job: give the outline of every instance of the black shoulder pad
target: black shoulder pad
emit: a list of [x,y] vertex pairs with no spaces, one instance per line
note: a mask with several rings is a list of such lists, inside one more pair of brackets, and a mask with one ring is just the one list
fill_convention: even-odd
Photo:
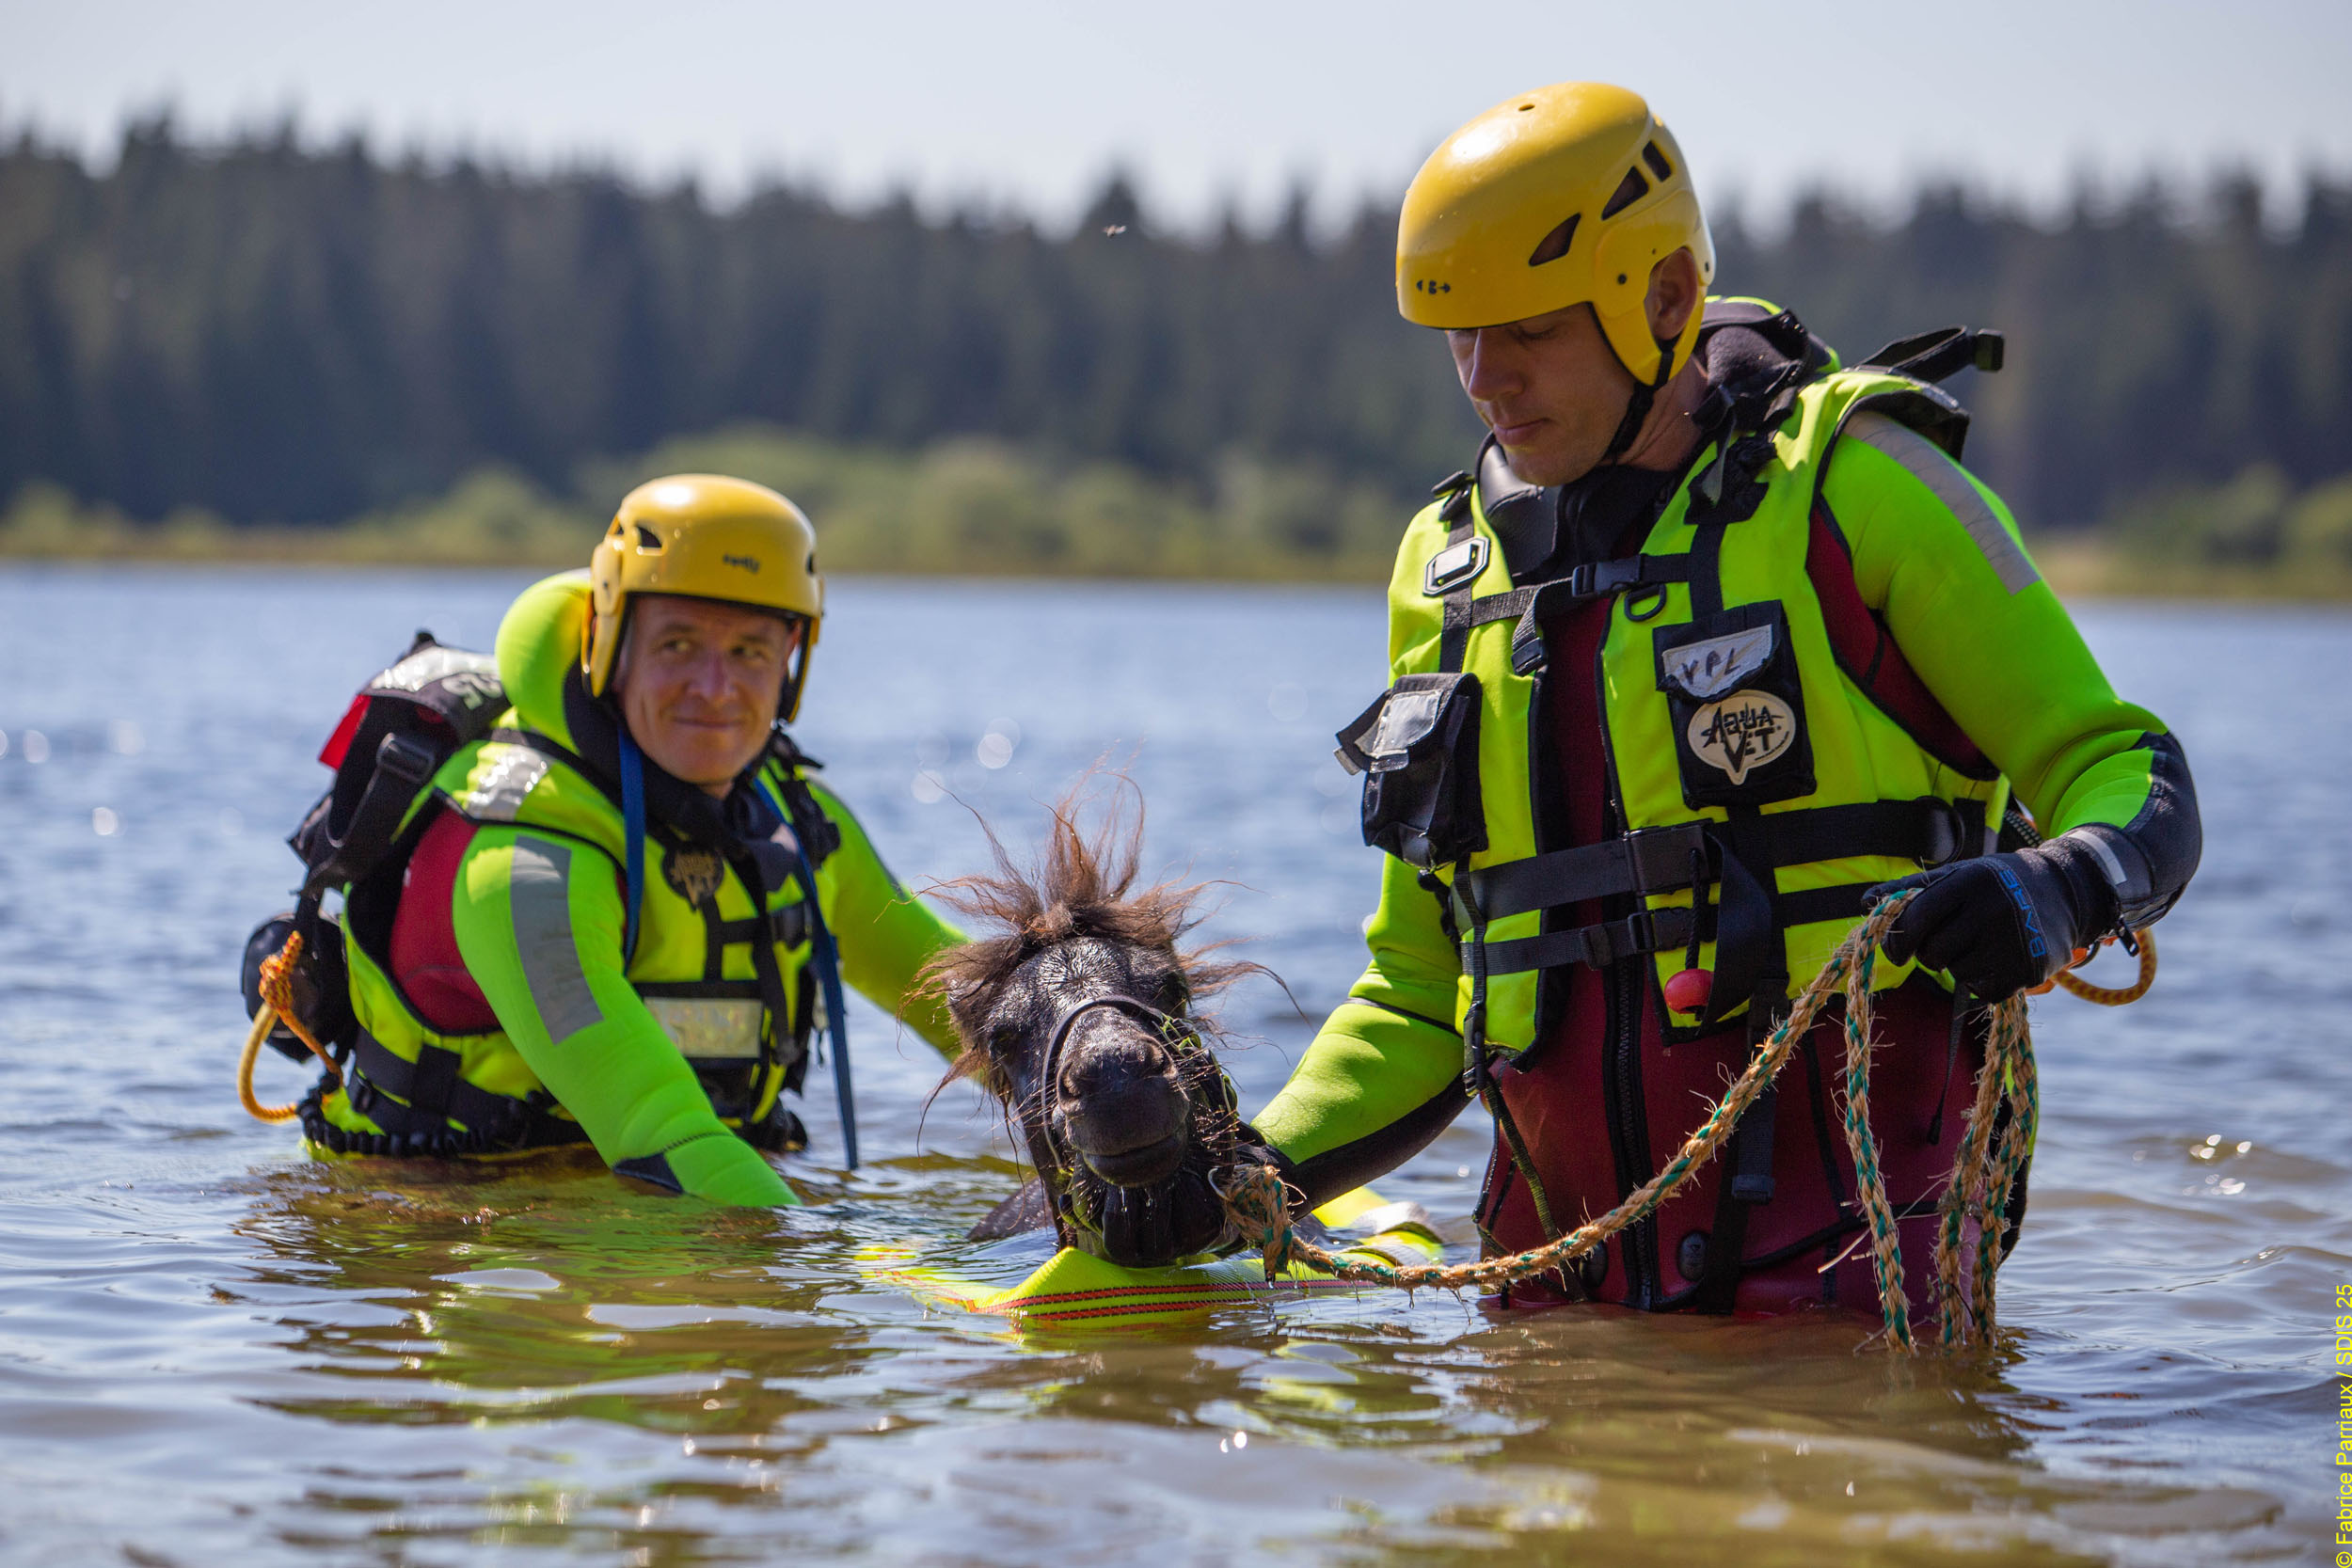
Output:
[[1491,445],[1481,451],[1476,489],[1486,524],[1496,536],[1515,580],[1551,555],[1558,539],[1559,490],[1528,484],[1511,469],[1499,445]]
[[1955,326],[1935,329],[1899,340],[1879,349],[1855,368],[1889,371],[1929,384],[1939,383],[1965,367],[1986,373],[2000,372],[2005,360],[2005,338],[1999,331]]

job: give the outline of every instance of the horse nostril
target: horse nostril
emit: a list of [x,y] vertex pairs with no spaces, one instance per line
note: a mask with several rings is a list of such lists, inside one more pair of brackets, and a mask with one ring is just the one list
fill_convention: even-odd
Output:
[[1162,1052],[1111,1048],[1089,1051],[1072,1058],[1062,1069],[1059,1114],[1072,1145],[1100,1177],[1120,1186],[1144,1185],[1165,1180],[1181,1162],[1186,1149],[1190,1104]]

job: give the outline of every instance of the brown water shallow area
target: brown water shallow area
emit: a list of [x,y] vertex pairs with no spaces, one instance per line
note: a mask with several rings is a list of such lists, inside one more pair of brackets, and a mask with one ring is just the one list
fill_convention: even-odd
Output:
[[[904,1238],[910,1198],[940,1236],[937,1258],[1010,1180],[1000,1161],[934,1158],[882,1163],[784,1221],[620,1196],[586,1166],[513,1172],[288,1168],[209,1193],[243,1200],[230,1228],[246,1262],[208,1293],[211,1326],[271,1370],[184,1367],[179,1376],[235,1378],[258,1449],[218,1456],[225,1496],[293,1469],[303,1481],[257,1510],[251,1527],[282,1548],[338,1560],[469,1560],[557,1548],[612,1561],[758,1561],[779,1546],[977,1562],[1204,1560],[1224,1551],[1330,1560],[1483,1562],[1521,1555],[1612,1561],[1899,1562],[2168,1560],[2201,1537],[2249,1545],[2277,1532],[2280,1503],[2257,1490],[2052,1476],[2031,1461],[2042,1434],[2108,1418],[2042,1408],[2007,1374],[2032,1351],[1897,1363],[1871,1347],[1859,1319],[1725,1324],[1609,1312],[1497,1313],[1441,1294],[1385,1294],[1216,1312],[1185,1324],[1027,1333],[858,1279],[860,1242]],[[74,1435],[136,1449],[195,1395],[174,1379]],[[189,1521],[200,1542],[230,1523]]]
[[[934,1262],[980,1258],[960,1236],[1019,1176],[965,1085],[924,1107],[941,1065],[868,1007],[853,1017],[866,1166],[843,1172],[824,1092],[811,1096],[812,1152],[785,1163],[808,1209],[748,1215],[629,1192],[579,1159],[495,1165],[316,1164],[235,1109],[233,958],[246,927],[279,898],[293,863],[276,840],[321,777],[309,760],[349,685],[421,623],[479,646],[517,579],[460,574],[237,576],[0,569],[0,656],[18,675],[0,706],[0,1561],[214,1564],[707,1563],[828,1559],[984,1564],[1233,1562],[2305,1562],[2324,1560],[2333,1522],[2333,1292],[2352,1281],[2352,1177],[2339,1108],[2352,1101],[2352,927],[2331,893],[2352,876],[2341,782],[2352,761],[2346,698],[2310,674],[2352,657],[2352,620],[2219,611],[2101,610],[2085,623],[2111,671],[2184,733],[2207,805],[2207,867],[2167,935],[2157,992],[2120,1014],[2053,997],[2035,1006],[2046,1111],[2025,1242],[2002,1275],[2002,1343],[1967,1360],[1888,1358],[1860,1318],[1726,1323],[1581,1309],[1502,1314],[1444,1294],[1368,1291],[1215,1310],[1181,1323],[1033,1331],[923,1300],[872,1271],[869,1248],[911,1242]],[[1366,594],[849,584],[841,588],[803,736],[910,882],[979,865],[985,847],[940,784],[1023,834],[1058,785],[1114,743],[1136,746],[1157,854],[1237,884],[1206,935],[1247,935],[1316,1013],[1353,977],[1369,874],[1327,740],[1378,661],[1378,602]],[[1460,1259],[1486,1133],[1467,1119],[1381,1188],[1438,1214]],[[1244,1106],[1271,1094],[1308,1032],[1271,987],[1231,1000]],[[272,1058],[262,1093],[288,1095],[301,1075]]]

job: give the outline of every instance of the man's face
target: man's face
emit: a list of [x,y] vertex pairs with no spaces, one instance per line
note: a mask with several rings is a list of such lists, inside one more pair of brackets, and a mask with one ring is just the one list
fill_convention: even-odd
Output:
[[619,669],[619,702],[629,733],[654,762],[675,777],[720,795],[758,754],[776,718],[787,662],[802,635],[800,626],[762,611],[701,599],[644,595],[633,603]]
[[1612,351],[1589,305],[1581,305],[1497,326],[1452,330],[1446,333],[1460,382],[1482,420],[1494,433],[1513,470],[1528,484],[1557,485],[1581,478],[1601,461],[1637,386]]

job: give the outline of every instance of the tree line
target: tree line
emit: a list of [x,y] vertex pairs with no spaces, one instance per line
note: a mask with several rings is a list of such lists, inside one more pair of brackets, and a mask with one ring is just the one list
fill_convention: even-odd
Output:
[[[869,453],[989,450],[1021,454],[1003,472],[1133,474],[1223,507],[1216,496],[1277,473],[1315,475],[1346,494],[1321,524],[1311,492],[1280,505],[1290,550],[1358,553],[1367,490],[1404,500],[1469,459],[1477,435],[1438,339],[1396,318],[1392,292],[1393,208],[1368,204],[1335,234],[1313,230],[1303,196],[1272,229],[1184,235],[1157,230],[1128,181],[1112,176],[1073,233],[993,214],[926,218],[905,200],[860,212],[780,185],[722,208],[689,185],[648,190],[597,170],[540,173],[377,156],[362,141],[311,148],[288,132],[197,146],[160,118],[132,124],[103,170],[24,133],[0,152],[0,501],[35,483],[143,519],[195,507],[234,523],[314,524],[387,512],[493,467],[592,506],[615,460],[726,426],[765,426]],[[1788,303],[1852,360],[1896,336],[1954,321],[2007,331],[2009,368],[1954,388],[1978,414],[1969,459],[2033,530],[2095,523],[2261,472],[2292,494],[2352,471],[2352,179],[2312,174],[2283,223],[2265,224],[2259,187],[2240,177],[2194,190],[2158,182],[2041,221],[1951,186],[1921,188],[1899,220],[1873,218],[1820,195],[1769,231],[1718,215],[1719,289]]]

